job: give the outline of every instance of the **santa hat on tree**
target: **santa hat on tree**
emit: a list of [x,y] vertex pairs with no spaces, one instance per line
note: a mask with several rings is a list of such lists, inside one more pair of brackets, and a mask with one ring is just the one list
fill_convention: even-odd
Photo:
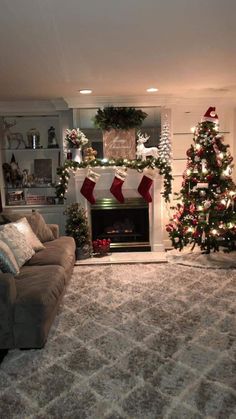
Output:
[[204,115],[203,119],[201,120],[206,121],[208,121],[216,123],[218,123],[218,116],[215,111],[216,108],[214,107],[209,107],[205,114]]

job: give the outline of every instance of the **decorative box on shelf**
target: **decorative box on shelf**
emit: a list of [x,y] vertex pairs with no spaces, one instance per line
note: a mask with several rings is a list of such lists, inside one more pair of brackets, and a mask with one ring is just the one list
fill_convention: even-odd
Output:
[[24,192],[23,190],[18,190],[16,191],[8,192],[6,195],[6,200],[8,205],[25,205],[26,203]]
[[26,204],[29,205],[46,205],[47,203],[47,197],[44,195],[28,194],[26,198]]

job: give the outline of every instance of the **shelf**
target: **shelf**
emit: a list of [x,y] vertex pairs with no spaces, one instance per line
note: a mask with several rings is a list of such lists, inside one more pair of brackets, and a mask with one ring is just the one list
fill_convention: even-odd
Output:
[[42,150],[53,151],[60,151],[62,150],[58,147],[59,148],[51,148],[44,147],[40,148],[14,148],[16,149],[2,148],[0,150],[3,151],[9,151],[13,152],[18,151],[32,151],[34,152]]
[[54,186],[52,185],[48,186],[50,185],[46,185],[42,186],[25,186],[19,187],[21,186],[17,187],[9,187],[5,186],[4,189],[9,190],[14,190],[31,189],[53,189],[55,188],[55,184]]
[[65,204],[53,204],[31,205],[24,204],[20,205],[7,205],[7,204],[3,207],[6,208],[18,209],[21,208],[27,209],[28,207],[29,209],[34,208],[39,208],[37,207],[44,208],[60,208],[65,207]]

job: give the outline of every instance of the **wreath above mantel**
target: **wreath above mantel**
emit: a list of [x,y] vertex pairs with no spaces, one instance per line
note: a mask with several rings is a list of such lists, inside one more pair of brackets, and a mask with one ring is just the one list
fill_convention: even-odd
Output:
[[132,128],[136,128],[140,127],[143,121],[147,117],[147,113],[143,112],[141,109],[137,109],[133,107],[120,107],[108,106],[103,108],[104,109],[99,108],[94,118],[94,123],[96,127],[107,131],[113,129],[120,129],[127,130]]
[[171,166],[164,162],[160,159],[151,158],[144,161],[140,159],[136,160],[129,160],[121,158],[119,159],[113,159],[109,160],[105,159],[96,159],[92,161],[86,162],[84,161],[80,163],[70,160],[66,160],[64,166],[58,167],[57,172],[59,178],[59,182],[56,186],[56,197],[57,197],[64,202],[65,196],[67,190],[71,172],[75,172],[76,170],[88,167],[124,167],[142,172],[146,168],[159,169],[159,174],[163,176],[164,180],[164,189],[162,194],[166,203],[170,201],[170,195],[172,191],[172,185],[171,183],[173,179],[172,175]]

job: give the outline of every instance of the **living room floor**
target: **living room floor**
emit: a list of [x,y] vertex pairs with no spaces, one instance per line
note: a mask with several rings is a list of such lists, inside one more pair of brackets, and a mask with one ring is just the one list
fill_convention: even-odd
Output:
[[0,418],[15,418],[39,419],[50,418],[137,419],[197,419],[204,418],[235,419],[236,412],[236,271],[232,269],[203,269],[164,263],[114,264],[95,266],[76,266],[61,308],[54,322],[44,349],[23,351],[10,350],[0,367]]

